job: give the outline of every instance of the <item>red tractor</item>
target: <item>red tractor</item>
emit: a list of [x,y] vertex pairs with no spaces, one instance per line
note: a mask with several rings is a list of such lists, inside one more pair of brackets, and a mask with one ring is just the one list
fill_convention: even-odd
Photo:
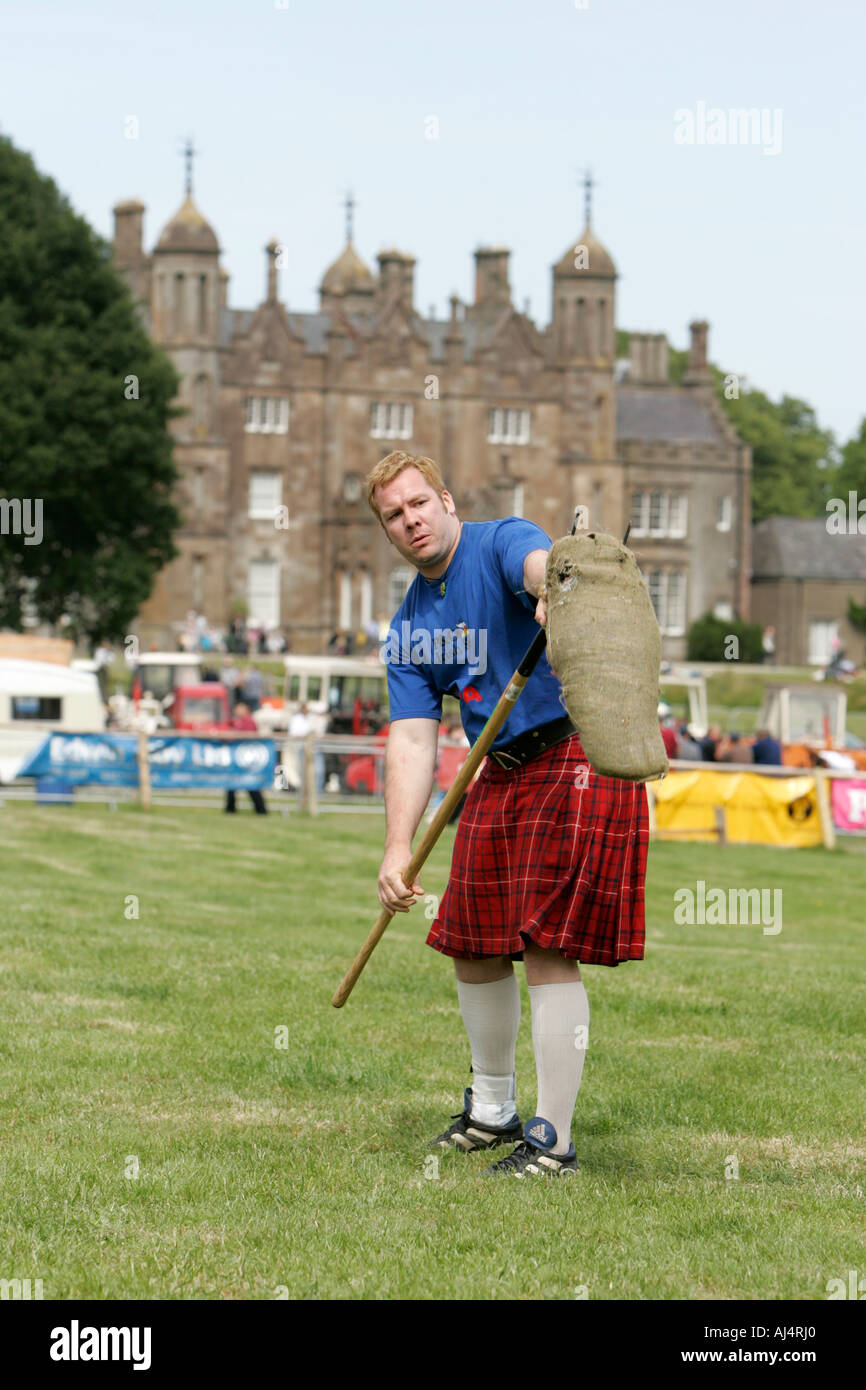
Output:
[[196,733],[230,731],[232,726],[228,692],[224,686],[215,682],[202,683],[175,687],[171,702],[165,705],[165,712],[175,729]]

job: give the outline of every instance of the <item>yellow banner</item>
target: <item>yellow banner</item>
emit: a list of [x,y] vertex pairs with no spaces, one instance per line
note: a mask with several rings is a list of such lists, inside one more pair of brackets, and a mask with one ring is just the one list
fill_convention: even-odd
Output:
[[823,840],[814,778],[807,776],[785,778],[749,773],[727,773],[709,770],[672,772],[662,780],[651,783],[656,799],[656,822],[658,831],[676,830],[678,839],[709,841],[716,839],[714,807],[724,807],[727,838],[731,841],[770,844],[792,847],[808,847],[821,844]]

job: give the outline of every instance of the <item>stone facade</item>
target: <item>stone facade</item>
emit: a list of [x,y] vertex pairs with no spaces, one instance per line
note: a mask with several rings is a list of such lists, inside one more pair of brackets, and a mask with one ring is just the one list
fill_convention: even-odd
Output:
[[755,561],[752,591],[752,620],[775,628],[776,662],[780,665],[824,665],[833,654],[836,642],[855,665],[866,665],[866,636],[849,622],[849,599],[862,606],[866,601],[866,533],[856,530],[857,520],[852,521],[852,534],[835,534],[828,529],[827,520],[775,516],[757,524],[753,531]]
[[224,629],[238,608],[285,631],[294,651],[323,651],[332,631],[390,617],[411,575],[368,508],[360,484],[373,464],[395,446],[436,458],[464,520],[523,514],[556,538],[570,528],[575,505],[586,506],[589,526],[622,535],[627,523],[661,620],[665,657],[683,656],[687,623],[717,605],[749,615],[750,457],[714,400],[707,367],[707,324],[693,323],[688,374],[678,387],[668,380],[668,349],[663,335],[633,334],[627,361],[615,358],[616,266],[589,226],[552,268],[552,313],[544,329],[512,305],[507,248],[477,250],[475,297],[471,305],[451,296],[449,318],[421,317],[413,305],[414,258],[393,248],[379,253],[377,275],[367,268],[350,242],[322,279],[318,312],[295,312],[278,299],[279,244],[266,246],[266,294],[256,310],[231,309],[215,234],[189,196],[148,255],[142,247],[143,205],[135,200],[115,206],[115,257],[155,341],[168,351],[183,379],[179,402],[188,412],[173,423],[185,525],[177,541],[181,554],[161,575],[138,623],[142,642],[173,646],[191,607]]

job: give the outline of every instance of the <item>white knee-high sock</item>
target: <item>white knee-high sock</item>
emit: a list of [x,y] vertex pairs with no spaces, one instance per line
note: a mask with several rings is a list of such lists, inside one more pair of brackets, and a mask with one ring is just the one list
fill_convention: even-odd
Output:
[[552,1152],[564,1155],[571,1145],[571,1125],[584,1065],[590,1015],[588,999],[583,981],[550,983],[529,986],[538,1087],[537,1115],[549,1121],[556,1129],[557,1143]]
[[471,1117],[481,1123],[505,1125],[516,1115],[515,1053],[521,1013],[520,993],[517,979],[513,971],[505,979],[479,984],[458,980],[457,985],[460,1008],[471,1046],[473,1076]]

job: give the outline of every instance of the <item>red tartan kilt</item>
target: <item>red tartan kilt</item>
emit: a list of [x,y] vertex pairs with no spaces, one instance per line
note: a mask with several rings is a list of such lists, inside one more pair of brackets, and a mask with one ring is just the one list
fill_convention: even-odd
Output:
[[645,937],[644,892],[649,822],[644,785],[597,775],[587,762],[577,734],[515,770],[506,772],[488,759],[469,791],[456,834],[449,882],[426,942],[446,955],[472,959],[504,955],[521,958],[526,939],[584,963],[611,965],[643,958]]

